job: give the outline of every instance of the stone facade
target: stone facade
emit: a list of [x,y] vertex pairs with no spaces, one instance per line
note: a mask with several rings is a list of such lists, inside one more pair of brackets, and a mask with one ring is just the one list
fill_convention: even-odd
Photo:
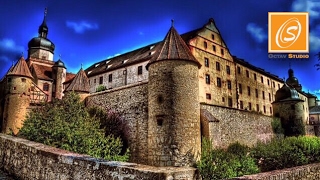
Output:
[[131,154],[130,161],[134,162],[147,164],[147,144],[148,110],[148,87],[146,82],[142,82],[137,84],[124,86],[125,87],[116,88],[102,92],[94,93],[87,97],[86,102],[86,106],[96,106],[104,108],[110,108],[115,110],[123,115],[129,127],[129,147]]
[[244,110],[238,110],[234,108],[226,108],[224,107],[205,104],[201,104],[201,125],[202,135],[211,139],[214,147],[217,148],[226,148],[229,144],[237,142],[251,146],[255,145],[259,141],[264,142],[268,142],[274,135],[272,129],[271,124],[273,117],[262,115],[257,113]]
[[149,70],[148,95],[148,113],[149,117],[148,124],[148,164],[159,166],[192,166],[201,151],[200,120],[199,122],[200,113],[198,97],[198,68],[196,64],[188,61],[178,60],[167,60],[157,62],[150,65]]

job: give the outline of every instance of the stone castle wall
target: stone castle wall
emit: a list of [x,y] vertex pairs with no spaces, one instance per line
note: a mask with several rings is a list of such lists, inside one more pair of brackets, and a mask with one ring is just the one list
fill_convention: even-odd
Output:
[[28,180],[50,180],[57,179],[61,180],[78,179],[92,179],[109,180],[113,179],[118,180],[122,179],[131,180],[195,180],[199,179],[195,168],[177,167],[162,167],[160,168],[138,164],[112,161],[99,160],[86,155],[77,154],[67,151],[55,148],[23,139],[7,135],[0,134],[0,168],[19,179]]
[[[253,113],[248,111],[222,107],[212,105],[202,104],[200,105],[201,111],[202,135],[209,137],[212,139],[214,147],[218,147],[225,148],[232,143],[237,142],[251,146],[255,144],[259,141],[265,142],[269,141],[273,137],[273,133],[271,124],[273,117],[262,115],[257,113]],[[206,118],[202,117],[206,115]],[[205,115],[203,114],[208,113]]]
[[147,146],[148,112],[148,87],[146,82],[143,82],[132,85],[129,85],[122,87],[104,91],[102,92],[94,93],[87,97],[86,102],[87,106],[98,106],[104,108],[110,108],[117,111],[123,115],[129,127],[129,138],[128,142],[131,154],[130,161],[139,163],[143,163],[147,164]]

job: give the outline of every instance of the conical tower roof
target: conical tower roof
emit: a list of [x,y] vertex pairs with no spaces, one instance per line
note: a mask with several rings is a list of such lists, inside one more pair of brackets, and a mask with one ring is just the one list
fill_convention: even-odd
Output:
[[86,92],[88,93],[90,88],[89,85],[89,80],[85,73],[83,69],[81,68],[74,78],[71,83],[66,89],[65,91],[71,91],[82,92]]
[[187,45],[178,33],[172,23],[172,25],[165,37],[162,43],[158,48],[152,59],[149,62],[146,67],[148,69],[149,65],[155,62],[165,60],[181,60],[190,61],[195,63],[200,67],[202,66],[201,65],[192,54],[190,51],[189,47]]
[[7,74],[8,76],[11,75],[18,76],[22,76],[26,77],[33,78],[31,74],[27,64],[24,58],[21,55],[21,57],[17,63],[11,68],[10,69]]

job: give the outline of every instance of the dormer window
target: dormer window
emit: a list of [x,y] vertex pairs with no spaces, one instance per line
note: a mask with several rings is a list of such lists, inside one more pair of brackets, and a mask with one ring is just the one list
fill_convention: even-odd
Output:
[[99,65],[100,64],[96,64],[95,67],[98,67]]

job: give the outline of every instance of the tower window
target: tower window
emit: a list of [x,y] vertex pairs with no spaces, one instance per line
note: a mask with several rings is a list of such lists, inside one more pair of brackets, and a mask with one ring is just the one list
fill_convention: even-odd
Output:
[[215,38],[214,34],[211,35],[212,40],[216,39]]
[[209,59],[208,58],[204,58],[205,67],[209,67]]
[[142,73],[142,66],[138,66],[138,75],[141,75]]
[[211,99],[211,94],[207,93],[206,95],[206,99],[212,100]]
[[230,70],[230,66],[227,65],[226,67],[226,71],[229,76],[231,74]]
[[221,55],[224,55],[224,49],[221,49]]
[[223,96],[222,98],[222,102],[225,102],[225,98]]
[[216,70],[219,71],[220,71],[220,63],[218,62],[216,62]]
[[242,84],[239,83],[239,93],[242,94]]
[[291,110],[295,110],[295,105],[291,105]]
[[206,50],[207,46],[207,42],[204,41],[204,47]]
[[48,83],[44,83],[43,86],[43,91],[49,91],[49,84]]
[[229,89],[233,88],[231,86],[231,81],[229,79],[227,82],[228,89]]
[[232,98],[228,98],[228,106],[231,107],[232,107]]
[[103,84],[103,76],[102,76],[100,77],[99,78],[99,84]]
[[13,80],[11,78],[8,78],[8,83],[9,83]]
[[25,78],[21,78],[21,80],[22,82],[26,82],[26,79]]
[[163,124],[163,119],[161,118],[157,118],[157,124],[158,126],[162,126]]
[[13,87],[13,90],[16,90],[16,87]]
[[109,74],[108,79],[109,82],[112,82],[112,74]]
[[212,45],[212,49],[215,53],[216,51],[216,46],[214,45]]
[[96,83],[96,79],[94,79],[94,83]]
[[221,87],[221,78],[217,77],[217,86],[220,87]]
[[205,78],[206,81],[206,84],[210,84],[210,75],[206,74],[205,76],[206,80]]

